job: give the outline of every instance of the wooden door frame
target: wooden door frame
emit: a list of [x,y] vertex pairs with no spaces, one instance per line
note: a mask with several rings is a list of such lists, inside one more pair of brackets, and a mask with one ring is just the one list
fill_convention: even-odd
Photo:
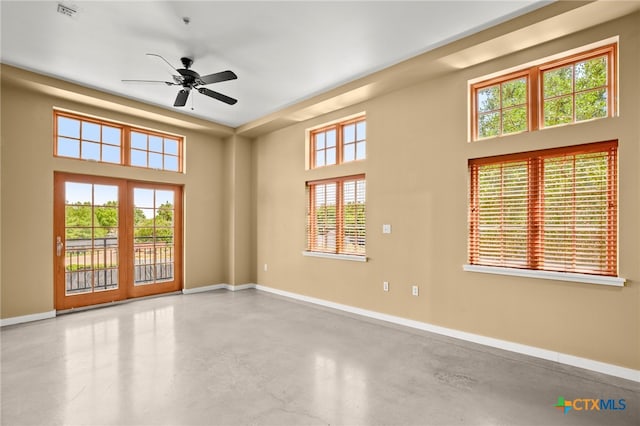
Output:
[[[183,285],[183,185],[131,180],[130,179],[61,172],[54,172],[54,201],[52,246],[53,254],[54,302],[56,310],[65,310],[74,308],[113,302],[181,290]],[[56,255],[57,236],[61,236],[65,249],[66,247],[65,216],[65,186],[66,181],[102,185],[113,185],[118,187],[118,213],[119,217],[118,238],[118,289],[67,296],[65,280],[65,257]],[[170,282],[137,286],[133,284],[134,277],[133,252],[134,247],[133,230],[133,188],[141,188],[171,190],[175,192],[174,205],[174,280]]]
[[[183,185],[127,180],[127,204],[133,208],[134,204],[134,188],[169,190],[174,191],[174,253],[174,281],[164,283],[150,284],[135,286],[133,283],[134,278],[133,271],[133,265],[128,263],[127,271],[130,275],[127,280],[128,294],[128,298],[132,298],[148,296],[182,290],[183,286],[183,243],[182,238],[183,234],[182,217],[183,195]],[[126,223],[127,233],[130,238],[128,242],[127,253],[128,258],[133,258],[134,241],[132,237],[134,226],[134,218],[133,214],[126,215]]]

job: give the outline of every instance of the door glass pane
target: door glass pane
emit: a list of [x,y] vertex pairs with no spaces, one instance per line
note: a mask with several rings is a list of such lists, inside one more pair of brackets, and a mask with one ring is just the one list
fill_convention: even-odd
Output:
[[134,285],[146,285],[174,280],[174,191],[156,189],[134,188]]
[[118,200],[118,187],[109,185],[97,185],[86,183],[65,182],[65,238],[64,245],[65,267],[65,295],[73,295],[114,289],[118,288],[118,232],[119,218],[117,206]]

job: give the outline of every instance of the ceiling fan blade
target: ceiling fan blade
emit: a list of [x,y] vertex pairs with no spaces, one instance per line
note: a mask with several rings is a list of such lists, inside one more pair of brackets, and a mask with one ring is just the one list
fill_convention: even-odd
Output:
[[186,102],[188,98],[190,90],[183,89],[178,92],[178,94],[174,103],[174,107],[180,107],[185,106]]
[[160,84],[165,84],[170,86],[172,85],[176,85],[176,83],[166,81],[154,80],[147,80],[123,79],[122,82],[127,83],[139,83]]
[[220,82],[237,79],[237,75],[233,72],[229,70],[224,71],[200,77],[201,84],[210,84]]
[[177,73],[178,73],[178,70],[170,63],[163,57],[161,55],[150,53],[145,54],[148,56],[151,56],[159,58],[163,61],[173,70]]
[[228,104],[230,105],[234,105],[238,101],[235,99],[220,93],[210,90],[206,88],[197,88],[198,92],[205,95],[213,98]]

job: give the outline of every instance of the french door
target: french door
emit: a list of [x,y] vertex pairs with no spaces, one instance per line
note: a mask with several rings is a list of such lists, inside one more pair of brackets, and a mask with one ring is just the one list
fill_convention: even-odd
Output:
[[56,173],[54,179],[54,278],[56,309],[61,310],[180,290],[182,285],[182,191],[180,186],[163,184],[145,183],[120,179],[61,173]]

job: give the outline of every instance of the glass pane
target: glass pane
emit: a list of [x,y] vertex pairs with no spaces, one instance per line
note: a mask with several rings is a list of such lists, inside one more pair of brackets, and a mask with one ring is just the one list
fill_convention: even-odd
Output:
[[316,150],[320,150],[325,148],[325,134],[323,133],[319,133],[315,135],[315,148]]
[[173,206],[174,200],[174,191],[162,190],[156,190],[156,206],[161,207],[162,205],[169,204],[169,205]]
[[518,108],[513,108],[504,110],[503,115],[503,134],[519,132],[527,130],[527,112],[526,107],[520,107]]
[[517,105],[521,105],[526,103],[527,93],[527,89],[526,78],[521,78],[515,80],[509,81],[502,84],[502,107],[505,108]]
[[[67,216],[68,220],[67,228],[65,230],[65,238],[67,241],[67,253],[71,248],[75,248],[75,246],[70,246],[70,241],[75,240],[87,240],[88,247],[91,248],[92,228],[90,227],[73,227],[76,226],[81,226],[84,224],[80,223],[76,224],[74,221],[73,213],[69,214],[69,211],[67,211],[69,215]],[[66,207],[69,209],[73,207]]]
[[151,208],[140,208],[136,207],[135,212],[136,218],[134,218],[134,226],[153,226],[153,221],[155,213],[155,209]]
[[493,112],[495,113],[482,114],[478,116],[478,137],[482,138],[500,135],[500,116],[499,112]]
[[481,89],[477,91],[477,104],[478,112],[482,113],[483,112],[493,111],[500,108],[500,89],[498,85]]
[[140,133],[131,131],[130,135],[131,141],[131,147],[143,150],[147,150],[147,136],[148,135]]
[[355,144],[351,143],[352,144],[344,145],[344,156],[343,161],[346,162],[355,160]]
[[70,182],[65,182],[65,199],[67,204],[86,203],[92,203],[93,197],[93,188],[91,184],[80,183]]
[[361,121],[356,124],[356,126],[357,140],[365,140],[366,138],[366,121]]
[[544,97],[545,99],[566,94],[573,92],[573,66],[570,66],[548,71],[543,74],[544,90]]
[[100,161],[100,144],[90,142],[82,141],[82,149],[81,158],[87,160],[91,160]]
[[330,148],[326,150],[326,163],[327,165],[331,165],[336,164],[336,149],[334,148]]
[[57,154],[60,156],[70,157],[75,158],[79,158],[80,154],[80,143],[78,140],[70,139],[59,137],[58,140],[58,147],[57,145],[58,150]]
[[65,283],[66,291],[65,290],[66,295],[71,295],[85,293],[92,291],[92,278],[91,271],[79,270],[70,265],[67,265],[67,271],[65,274],[66,285]]
[[164,142],[164,150],[165,154],[179,155],[178,154],[178,142],[177,140],[169,139],[165,139]]
[[149,156],[149,163],[148,167],[154,169],[161,169],[163,168],[162,161],[163,157],[162,154],[155,153],[150,151]]
[[573,122],[573,105],[571,96],[566,96],[564,97],[548,100],[544,102],[544,126],[551,126]]
[[164,168],[165,170],[174,171],[179,171],[178,162],[178,157],[171,156],[165,155],[164,160]]
[[121,130],[118,128],[102,125],[102,142],[106,143],[119,146],[121,143]]
[[100,291],[116,289],[118,286],[118,269],[102,269],[100,270],[96,270],[93,272],[94,276],[94,291]]
[[[155,221],[156,226],[161,227],[173,227],[174,210],[170,206],[165,206],[158,209],[156,214]],[[163,236],[169,235],[173,235],[173,231],[172,228],[168,228],[171,234],[162,233]]]
[[324,166],[325,164],[325,160],[324,156],[325,152],[323,151],[317,151],[316,154],[315,166],[318,167]]
[[134,228],[134,239],[136,244],[141,244],[150,243],[152,244],[154,240],[154,228],[150,227],[144,228]]
[[146,167],[147,165],[147,155],[146,151],[134,150],[133,148],[131,151],[131,165],[136,166]]
[[154,207],[154,189],[134,188],[134,206],[143,208],[145,207],[152,208]]
[[335,147],[336,145],[336,132],[335,130],[331,130],[327,132],[326,133],[326,146],[329,147]]
[[344,143],[347,143],[355,141],[355,124],[350,124],[343,127],[343,131],[344,133],[343,137],[344,139]]
[[118,186],[110,185],[99,185],[95,184],[94,187],[94,199],[93,201],[94,205],[100,205],[98,206],[107,205],[116,206],[118,201]]
[[366,141],[362,141],[357,143],[356,152],[356,160],[366,159]]
[[157,244],[157,247],[163,247],[167,245],[167,244],[172,245],[173,243],[173,235],[172,218],[169,218],[166,222],[164,218],[156,218],[156,223],[159,227],[155,229],[155,240]]
[[[153,216],[151,216],[153,213],[153,209],[143,209],[136,207],[134,209],[134,226],[139,227],[148,226],[152,225]],[[148,218],[147,215],[148,214],[150,215]]]
[[161,137],[155,136],[149,136],[149,151],[160,152],[160,154],[163,150],[163,141]]
[[71,119],[66,117],[58,116],[58,125],[57,132],[58,130],[58,135],[62,136],[66,136],[76,138],[80,138],[80,120]]
[[102,161],[106,162],[115,163],[117,164],[121,162],[120,155],[120,147],[108,145],[102,145]]
[[608,113],[607,94],[607,89],[600,89],[576,94],[576,120],[579,121],[597,118],[607,117]]
[[173,262],[167,263],[160,263],[155,265],[156,269],[155,273],[156,275],[156,280],[160,282],[161,281],[167,281],[173,279]]
[[575,65],[575,69],[576,91],[586,90],[601,87],[607,84],[607,57],[600,57],[588,61],[580,62]]
[[103,230],[103,234],[98,236],[102,237],[110,235],[117,230],[118,224],[118,207],[95,207],[94,210],[95,220],[94,225],[102,228],[96,228],[96,233],[98,229]]
[[82,139],[87,140],[99,142],[101,140],[100,135],[100,125],[94,123],[88,122],[82,122]]

